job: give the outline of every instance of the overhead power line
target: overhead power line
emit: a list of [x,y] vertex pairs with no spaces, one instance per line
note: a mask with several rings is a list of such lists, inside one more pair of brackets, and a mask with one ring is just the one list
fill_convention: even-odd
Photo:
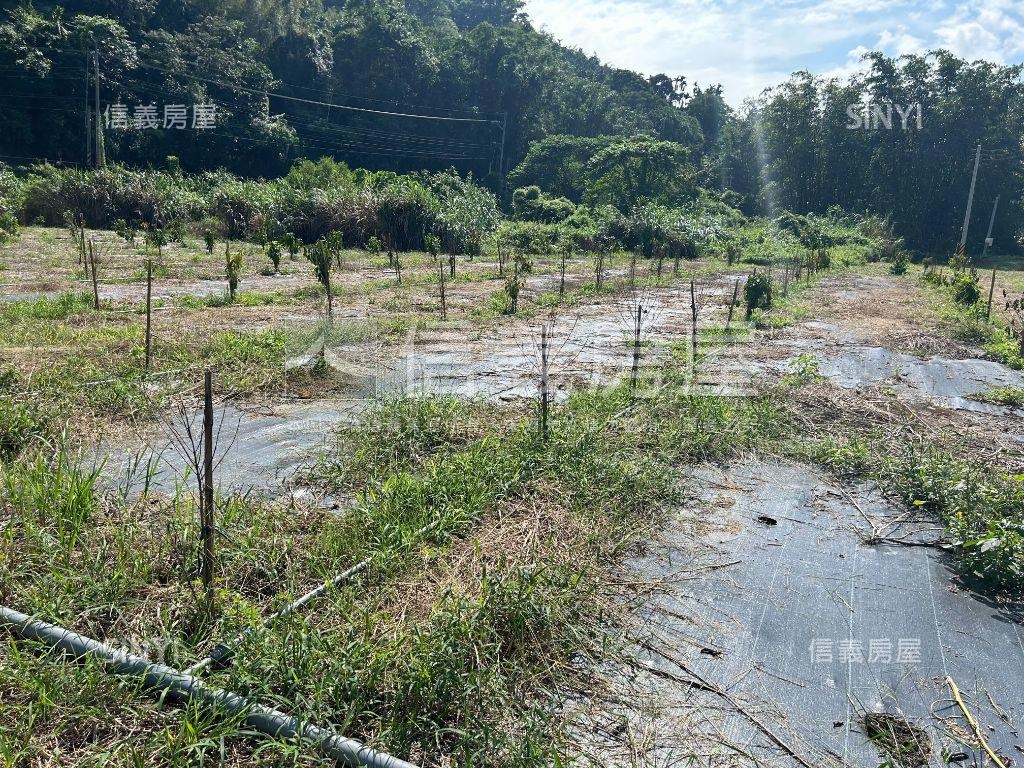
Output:
[[257,95],[264,95],[294,102],[362,113],[393,117],[450,122],[473,123],[494,123],[498,121],[484,118],[465,118],[447,117],[409,113],[396,112],[357,107],[286,95],[267,90],[259,90],[187,73],[178,72],[153,65],[140,63],[140,67],[159,71],[176,76],[195,80]]

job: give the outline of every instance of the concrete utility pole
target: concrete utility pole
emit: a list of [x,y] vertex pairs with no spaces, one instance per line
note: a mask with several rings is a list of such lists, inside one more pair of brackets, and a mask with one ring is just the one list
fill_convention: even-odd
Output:
[[105,167],[105,160],[104,141],[102,125],[102,115],[100,103],[100,87],[99,60],[98,49],[94,47],[93,54],[94,91],[95,95],[95,141],[96,145],[95,156],[96,167],[101,169]]
[[961,254],[966,252],[967,235],[973,204],[981,155],[981,144],[979,144],[977,149],[969,195],[962,231],[961,240],[958,250]]
[[508,115],[506,111],[503,115],[501,125],[501,142],[499,160],[499,171],[500,183],[499,202],[503,202],[505,193],[505,166],[504,164]]
[[93,145],[92,130],[91,104],[89,83],[90,75],[91,55],[83,50],[85,54],[85,63],[84,76],[85,94],[84,112],[85,120],[85,167],[92,166],[92,149]]
[[989,223],[982,256],[983,260],[987,256],[987,252],[992,242],[992,235],[994,223],[1000,199],[1000,196],[997,196],[994,203]]

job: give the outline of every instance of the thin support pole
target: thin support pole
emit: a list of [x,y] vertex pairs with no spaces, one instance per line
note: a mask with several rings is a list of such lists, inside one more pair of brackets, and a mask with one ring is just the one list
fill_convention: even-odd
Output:
[[634,335],[634,344],[631,377],[631,395],[635,395],[637,385],[641,347],[641,337],[643,308],[642,303],[638,302],[636,312]]
[[992,273],[990,288],[987,305],[986,320],[991,322],[992,307],[996,280],[997,270],[994,266]]
[[211,616],[214,608],[214,469],[213,422],[212,372],[208,369],[205,374],[204,400],[203,439],[204,478],[201,508],[202,560],[202,580],[206,593],[207,606]]
[[540,383],[541,433],[542,440],[548,443],[549,435],[549,424],[548,420],[549,400],[548,386],[549,382],[549,324],[544,323],[541,328],[541,379]]
[[439,281],[441,305],[441,314],[442,320],[447,320],[447,309],[445,287],[445,267],[442,261],[439,258]]
[[94,244],[91,239],[88,246],[89,264],[91,271],[91,276],[93,288],[94,300],[94,307],[97,312],[100,308],[100,303],[98,291],[98,278]]
[[146,325],[145,348],[145,369],[148,374],[151,367],[152,345],[152,262],[150,258],[147,262],[147,282],[146,305]]
[[731,302],[730,301],[726,330],[729,330],[733,319],[734,311],[738,298],[738,293],[740,281],[738,277],[734,284],[734,289]]

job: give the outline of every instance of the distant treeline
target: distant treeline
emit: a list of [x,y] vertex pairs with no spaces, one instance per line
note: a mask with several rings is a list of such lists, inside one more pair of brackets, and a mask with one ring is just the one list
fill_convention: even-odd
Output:
[[[834,206],[888,218],[913,249],[947,251],[958,241],[976,145],[984,145],[969,246],[978,251],[994,196],[1003,199],[995,230],[998,249],[1016,248],[1022,233],[1024,103],[1020,67],[965,62],[945,52],[891,59],[876,53],[866,57],[866,74],[844,81],[799,74],[736,111],[727,105],[720,86],[691,84],[665,75],[644,76],[608,66],[533,29],[522,14],[522,0],[169,0],[69,0],[22,2],[0,15],[0,111],[0,162],[86,165],[88,105],[96,84],[86,73],[98,63],[101,107],[215,103],[217,126],[206,130],[103,130],[103,144],[108,161],[196,174],[224,169],[241,177],[281,177],[301,157],[333,156],[353,168],[434,173],[454,168],[495,192],[509,211],[516,189],[539,187],[549,219],[565,204],[614,205],[622,216],[646,202],[675,207],[695,202],[702,187],[748,215],[778,216],[785,211],[823,214]],[[850,109],[870,102],[903,110],[919,104],[921,120],[876,130],[850,128]],[[504,184],[501,169],[513,171]]]
[[[715,192],[700,188],[682,199],[665,196],[662,203],[642,198],[623,209],[602,199],[578,203],[547,196],[535,186],[516,190],[510,215],[503,214],[492,191],[453,171],[415,174],[353,170],[329,157],[317,161],[299,160],[284,177],[274,180],[243,179],[225,171],[189,175],[179,170],[133,170],[117,164],[98,171],[35,165],[19,176],[0,166],[0,242],[20,224],[113,229],[132,241],[140,234],[149,242],[185,241],[190,237],[245,240],[266,246],[275,241],[291,248],[324,240],[352,248],[378,246],[399,251],[429,249],[431,236],[445,252],[473,256],[486,250],[546,255],[631,250],[646,259],[677,261],[715,255],[761,264],[780,263],[796,254],[825,252],[837,246],[885,244],[875,257],[892,259],[901,246],[882,219],[849,215],[835,207],[822,216],[785,213],[775,218],[752,221]],[[610,180],[599,176],[595,182],[602,194],[618,200],[623,194],[621,169]]]

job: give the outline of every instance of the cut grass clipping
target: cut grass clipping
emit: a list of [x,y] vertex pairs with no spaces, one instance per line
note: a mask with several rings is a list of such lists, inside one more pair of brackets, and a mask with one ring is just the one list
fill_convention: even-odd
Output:
[[862,719],[861,724],[865,734],[890,761],[893,768],[923,768],[928,765],[933,751],[930,737],[925,730],[900,716],[882,713],[868,713]]

